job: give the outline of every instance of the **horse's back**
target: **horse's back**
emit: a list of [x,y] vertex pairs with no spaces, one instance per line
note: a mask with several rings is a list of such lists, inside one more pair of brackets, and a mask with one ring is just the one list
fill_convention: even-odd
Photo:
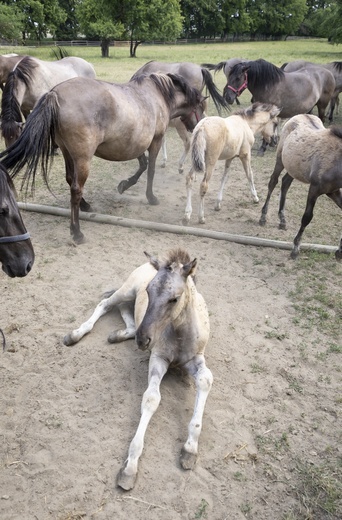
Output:
[[[284,125],[277,151],[281,156],[284,167],[291,176],[303,182],[309,183],[316,179],[316,183],[321,179],[328,178],[331,173],[336,171],[341,163],[342,155],[342,139],[334,138],[330,130],[325,128],[321,120],[316,116],[308,114],[302,114],[293,117]],[[342,170],[339,177],[342,183]]]

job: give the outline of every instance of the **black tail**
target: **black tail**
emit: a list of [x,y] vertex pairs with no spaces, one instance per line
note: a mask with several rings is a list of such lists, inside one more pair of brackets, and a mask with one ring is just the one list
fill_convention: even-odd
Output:
[[213,80],[210,71],[204,68],[201,68],[202,73],[203,81],[209,93],[213,100],[217,110],[220,113],[222,107],[227,110],[230,110],[228,103],[220,93]]
[[210,70],[214,70],[215,73],[225,68],[226,61],[222,61],[215,65],[216,64],[201,64],[201,67],[203,67]]
[[36,106],[27,119],[24,130],[17,141],[0,154],[1,164],[11,173],[11,177],[14,177],[26,166],[22,181],[21,190],[26,184],[26,191],[28,191],[29,182],[31,179],[31,189],[34,190],[35,178],[38,168],[41,169],[45,183],[48,187],[48,173],[53,157],[52,152],[54,148],[55,134],[55,129],[58,125],[58,104],[57,95],[54,91],[50,91],[41,98]]

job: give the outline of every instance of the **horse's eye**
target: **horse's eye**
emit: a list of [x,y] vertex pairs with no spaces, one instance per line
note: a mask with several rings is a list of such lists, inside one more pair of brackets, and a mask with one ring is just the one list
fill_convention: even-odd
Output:
[[171,298],[169,301],[169,303],[177,303],[178,299],[176,296],[175,298]]

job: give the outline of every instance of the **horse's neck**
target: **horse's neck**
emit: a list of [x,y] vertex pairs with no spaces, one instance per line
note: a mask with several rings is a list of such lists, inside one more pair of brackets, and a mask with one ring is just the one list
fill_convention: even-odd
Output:
[[264,120],[263,122],[252,119],[250,119],[249,121],[248,119],[248,124],[254,136],[259,132],[260,132],[265,125],[265,124]]

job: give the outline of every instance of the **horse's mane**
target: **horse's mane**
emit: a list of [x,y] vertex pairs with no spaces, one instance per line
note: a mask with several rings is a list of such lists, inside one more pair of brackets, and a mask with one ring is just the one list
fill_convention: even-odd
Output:
[[144,74],[134,75],[129,82],[133,81],[140,85],[147,80],[152,81],[156,86],[163,96],[168,105],[171,106],[175,98],[175,91],[178,89],[183,92],[189,104],[196,105],[200,100],[200,94],[198,90],[190,86],[181,76],[170,73],[165,74],[159,73],[154,73],[150,74]]
[[329,129],[330,133],[336,137],[340,139],[342,139],[342,127],[340,126],[331,126]]
[[39,64],[30,56],[26,56],[21,60],[19,61],[10,74],[16,75],[20,80],[24,82],[27,87],[28,87],[32,79],[32,72]]
[[13,181],[7,171],[5,167],[0,163],[0,204],[2,201],[2,197],[7,193],[9,188],[15,193],[15,189]]
[[235,111],[234,111],[233,115],[238,115],[244,118],[249,118],[253,117],[256,113],[261,112],[270,112],[274,109],[274,105],[272,104],[257,102],[255,102],[250,106],[244,109],[239,109]]
[[174,263],[180,264],[184,265],[188,263],[191,259],[188,252],[185,250],[181,248],[175,248],[167,252],[167,257],[163,260],[164,265],[168,266]]
[[235,74],[240,75],[243,71],[247,71],[248,75],[248,86],[253,88],[254,87],[262,87],[267,85],[272,87],[281,81],[285,77],[285,72],[278,67],[269,62],[262,59],[257,60],[239,63],[232,67],[230,74],[231,79]]
[[333,68],[337,70],[340,74],[342,71],[342,61],[333,61],[332,64],[333,64]]

